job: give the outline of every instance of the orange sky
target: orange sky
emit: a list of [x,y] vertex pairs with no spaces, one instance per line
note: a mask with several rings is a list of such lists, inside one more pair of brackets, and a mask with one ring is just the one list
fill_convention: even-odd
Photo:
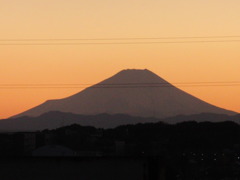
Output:
[[[225,36],[240,35],[240,1],[234,0],[181,0],[170,0],[166,1],[160,0],[90,0],[86,1],[78,0],[20,0],[0,0],[0,39],[15,39],[94,38],[134,38],[204,36]],[[5,45],[10,41],[0,41],[0,84],[70,84],[74,83],[81,84],[93,84],[105,79],[123,69],[132,68],[149,69],[170,82],[185,82],[240,81],[240,42],[191,43],[161,44],[134,44],[128,45],[124,44],[98,45],[33,45]],[[46,100],[65,97],[82,90],[78,88],[68,89],[12,89],[0,88],[0,118],[5,118],[21,112],[39,104]],[[208,102],[221,107],[240,112],[240,86],[215,86],[213,87],[179,87],[182,89]]]

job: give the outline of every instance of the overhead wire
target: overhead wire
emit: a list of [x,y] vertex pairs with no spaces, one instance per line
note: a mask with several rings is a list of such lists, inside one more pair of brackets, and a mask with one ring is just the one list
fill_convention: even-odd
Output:
[[221,38],[240,38],[240,35],[236,35],[234,36],[175,36],[157,37],[133,37],[115,38],[41,38],[43,39],[37,38],[24,38],[0,39],[0,41],[98,41],[101,40],[99,41],[107,40],[105,41],[112,40],[133,40],[154,39],[200,39],[198,38],[204,39]]
[[218,81],[214,82],[184,82],[172,83],[172,84],[165,82],[167,83],[126,83],[106,84],[0,84],[0,89],[13,89],[32,88],[40,88],[38,89],[47,88],[96,88],[163,88],[170,87],[168,88],[175,87],[202,87],[221,86],[240,86],[240,81],[216,82]]
[[141,42],[101,42],[81,43],[0,43],[0,46],[35,46],[40,46],[57,45],[55,46],[64,45],[62,46],[67,45],[132,45],[136,44],[134,45],[140,44],[138,45],[145,44],[178,44],[195,43],[219,43],[224,42],[228,43],[235,42],[240,42],[240,40],[203,40],[201,41],[167,41],[149,42],[145,42],[147,41]]
[[234,35],[236,36],[189,36],[161,37],[136,37],[130,38],[132,37],[122,38],[41,38],[43,39],[37,38],[28,38],[30,39],[24,38],[2,39],[0,39],[0,45],[2,46],[6,46],[17,45],[26,46],[43,45],[41,46],[48,45],[109,45],[120,44],[118,45],[125,44],[162,44],[183,43],[208,43],[229,42],[240,42],[240,36]]

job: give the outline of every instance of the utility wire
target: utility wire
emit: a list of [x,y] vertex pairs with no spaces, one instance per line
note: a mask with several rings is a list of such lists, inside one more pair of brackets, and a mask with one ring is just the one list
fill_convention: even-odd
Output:
[[56,38],[40,39],[34,38],[36,39],[22,39],[18,38],[12,39],[0,39],[0,46],[19,46],[17,45],[26,46],[30,46],[39,45],[43,46],[52,45],[109,45],[120,44],[118,45],[125,44],[156,44],[189,43],[204,43],[235,42],[240,42],[240,36],[188,36],[182,37],[178,36],[180,37],[146,37],[140,38],[142,37],[132,38],[64,38]]
[[37,41],[104,41],[121,40],[152,40],[169,39],[211,39],[216,38],[214,39],[225,38],[240,38],[240,36],[236,36],[238,35],[234,36],[184,36],[164,37],[145,37],[127,38],[44,38],[46,39],[35,38],[29,39],[31,38],[22,38],[4,39],[0,39],[0,41]]
[[98,42],[80,43],[0,43],[0,46],[47,46],[52,45],[57,46],[62,45],[60,46],[73,45],[133,45],[150,44],[179,44],[196,43],[225,43],[223,42],[229,43],[236,42],[240,42],[240,38],[239,40],[210,40],[192,41],[161,41],[149,42],[145,41],[141,42]]
[[[167,82],[164,82],[160,83],[112,83],[90,84],[83,84],[79,83],[71,84],[66,84],[60,83],[56,84],[52,83],[46,84],[0,84],[0,86],[82,86],[80,85],[89,86],[96,85],[100,86],[123,85],[167,85],[171,84]],[[175,84],[237,84],[235,83],[240,84],[240,81],[204,81],[200,82],[180,82],[170,83],[174,85]]]
[[[127,86],[122,87],[122,86],[120,87],[117,86],[113,87],[0,87],[0,89],[87,89],[85,88],[94,89],[123,89],[140,88],[172,88],[175,86],[131,86],[127,87]],[[231,86],[231,87],[236,86],[240,86],[240,84],[236,85],[200,85],[193,86],[195,85],[189,86],[177,86],[180,87],[220,87],[225,86],[226,88],[226,86],[230,87]]]
[[[135,83],[129,84],[131,83],[127,83],[125,84],[97,84],[93,86],[83,86],[83,84],[52,84],[39,85],[35,84],[23,85],[0,85],[0,89],[14,89],[33,88],[40,88],[38,89],[47,88],[95,88],[93,89],[98,88],[116,88],[118,89],[125,88],[169,88],[176,87],[172,84],[164,83]],[[240,86],[240,82],[236,82],[220,83],[216,82],[210,83],[212,82],[208,82],[206,83],[182,83],[177,86],[178,87],[203,87],[222,86]]]

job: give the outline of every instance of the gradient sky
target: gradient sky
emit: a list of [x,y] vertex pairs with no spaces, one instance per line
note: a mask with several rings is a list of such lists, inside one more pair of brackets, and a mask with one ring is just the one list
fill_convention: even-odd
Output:
[[[0,39],[60,39],[65,38],[69,39],[84,38],[138,38],[171,37],[240,36],[240,0],[234,0],[120,0],[43,0],[0,0]],[[221,82],[240,81],[240,42],[183,43],[155,44],[124,44],[98,45],[94,44],[84,45],[2,45],[16,42],[0,41],[0,84],[93,84],[111,76],[123,69],[134,68],[149,69],[168,81],[173,83],[180,82]],[[47,88],[43,89],[35,88],[12,89],[6,88],[0,88],[0,118],[5,118],[24,111],[49,99],[63,98],[82,90],[81,88],[66,88],[60,89]],[[195,96],[212,104],[231,110],[240,112],[240,86],[210,86],[206,87],[178,87]],[[229,38],[235,40],[237,38]]]

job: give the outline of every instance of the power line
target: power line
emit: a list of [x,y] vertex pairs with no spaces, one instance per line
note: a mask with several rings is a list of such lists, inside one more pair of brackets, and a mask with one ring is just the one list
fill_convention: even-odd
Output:
[[121,40],[151,40],[156,39],[154,40],[165,39],[202,39],[225,38],[240,38],[240,35],[236,35],[234,36],[182,36],[164,37],[144,37],[126,38],[42,38],[44,39],[36,38],[31,38],[33,39],[27,38],[23,38],[5,39],[0,39],[0,41],[104,41]]
[[0,46],[47,46],[52,45],[56,46],[63,45],[63,46],[70,45],[133,45],[150,44],[178,44],[197,43],[222,43],[226,42],[227,43],[236,42],[240,42],[240,40],[203,40],[199,41],[165,41],[147,42],[110,42],[101,42],[81,43],[0,43]]
[[[0,85],[0,89],[14,89],[33,88],[45,89],[48,88],[94,88],[119,88],[166,88],[166,87],[169,88],[175,87],[174,84],[164,83],[127,83],[123,84],[97,84],[93,86],[82,86],[85,84],[30,84],[26,85],[22,84],[16,84]],[[201,83],[178,83],[180,84],[176,87],[204,87],[223,86],[240,86],[240,82],[227,82],[223,83],[215,82],[203,82]]]
[[240,42],[240,36],[234,35],[236,36],[185,36],[179,37],[181,36],[169,37],[147,37],[125,38],[51,38],[53,39],[49,38],[42,39],[38,38],[28,39],[19,38],[11,39],[0,39],[0,45],[3,46],[19,46],[17,45],[26,46],[31,46],[38,45],[42,46],[53,45],[112,45],[116,44],[114,45],[120,44],[118,45],[131,44],[162,44],[183,43],[206,43],[233,42]]
[[[168,82],[165,82],[161,83],[117,83],[95,84],[83,84],[79,83],[69,84],[58,83],[40,84],[0,84],[0,86],[64,86],[85,85],[90,85],[88,86],[95,85],[103,86],[116,85],[162,85],[169,84]],[[170,83],[173,84],[217,84],[225,84],[240,83],[240,81],[203,81],[199,82],[180,82]]]
[[[119,87],[115,86],[117,87],[0,87],[0,89],[87,89],[85,88],[94,89],[123,89],[140,88],[172,88],[175,86],[132,86],[126,87],[128,86],[123,87]],[[225,86],[226,88],[226,86],[230,87],[231,86],[231,87],[236,86],[240,86],[240,83],[239,85],[197,85],[193,86],[195,85],[189,86],[177,86],[180,87],[220,87]]]

